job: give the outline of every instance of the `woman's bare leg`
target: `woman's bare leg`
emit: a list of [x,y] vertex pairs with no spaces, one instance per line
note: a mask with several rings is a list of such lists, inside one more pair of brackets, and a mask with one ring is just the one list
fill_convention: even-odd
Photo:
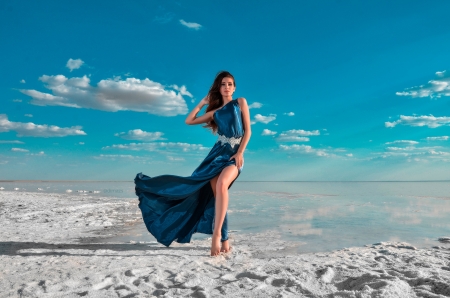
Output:
[[[213,191],[215,195],[215,217],[213,234],[212,239],[211,252],[211,256],[215,256],[219,254],[221,250],[220,244],[221,236],[221,230],[224,219],[227,211],[228,205],[228,190],[229,186],[236,178],[238,174],[238,170],[236,166],[232,165],[227,167],[223,169],[217,180],[215,190],[213,187]],[[224,241],[221,248],[227,251],[229,250],[228,241]]]
[[[226,253],[230,251],[229,240],[226,240],[221,242],[221,247],[220,252],[222,252]],[[214,198],[216,198],[216,187],[217,181],[220,175],[220,174],[218,175],[212,179],[211,179],[210,183],[214,194]]]

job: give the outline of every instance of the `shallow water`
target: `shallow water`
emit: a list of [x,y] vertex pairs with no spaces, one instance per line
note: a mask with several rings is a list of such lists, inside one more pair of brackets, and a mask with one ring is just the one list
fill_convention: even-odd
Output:
[[[450,235],[450,183],[446,182],[235,182],[230,191],[229,220],[229,229],[240,234],[266,232],[296,243],[300,252],[328,251],[353,246],[360,246],[382,241],[406,241],[418,247],[438,246],[437,238]],[[17,186],[22,191],[31,191],[64,193],[68,188],[80,195],[114,196],[118,199],[135,197],[133,182],[1,182],[0,186],[12,191]],[[133,228],[128,235],[115,238],[108,241],[154,241],[143,224]],[[198,234],[195,238],[203,238],[209,236]],[[86,190],[87,192],[77,193],[76,190]],[[93,193],[94,189],[100,193]]]

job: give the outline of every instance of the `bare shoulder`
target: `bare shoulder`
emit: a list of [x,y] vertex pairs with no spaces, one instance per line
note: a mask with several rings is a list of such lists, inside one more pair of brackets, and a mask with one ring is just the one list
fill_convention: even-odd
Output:
[[243,97],[239,97],[237,100],[240,106],[246,106],[247,104],[247,102],[245,98]]

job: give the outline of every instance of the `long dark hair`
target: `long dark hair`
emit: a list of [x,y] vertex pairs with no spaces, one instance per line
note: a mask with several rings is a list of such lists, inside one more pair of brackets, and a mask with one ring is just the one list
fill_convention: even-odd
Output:
[[[224,103],[223,98],[220,92],[220,89],[223,78],[228,77],[232,78],[234,87],[236,86],[234,76],[230,72],[226,71],[220,71],[217,75],[209,91],[207,96],[209,99],[209,104],[206,109],[205,113],[216,109],[221,107]],[[209,128],[214,132],[218,131],[217,130],[217,125],[214,120],[209,121],[204,127]]]

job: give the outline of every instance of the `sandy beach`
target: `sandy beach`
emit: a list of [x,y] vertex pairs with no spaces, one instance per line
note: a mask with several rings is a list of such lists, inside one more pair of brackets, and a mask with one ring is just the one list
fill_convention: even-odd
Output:
[[134,225],[143,225],[137,205],[137,198],[122,199],[75,194],[53,194],[13,191],[0,191],[0,267],[0,297],[450,297],[450,245],[443,239],[433,247],[418,249],[406,243],[383,242],[329,252],[300,254],[296,252],[295,243],[286,242],[275,232],[242,235],[236,232],[231,235],[232,253],[215,257],[209,257],[210,240],[196,240],[189,244],[175,244],[167,248],[155,242],[107,242],[109,238],[125,233]]

